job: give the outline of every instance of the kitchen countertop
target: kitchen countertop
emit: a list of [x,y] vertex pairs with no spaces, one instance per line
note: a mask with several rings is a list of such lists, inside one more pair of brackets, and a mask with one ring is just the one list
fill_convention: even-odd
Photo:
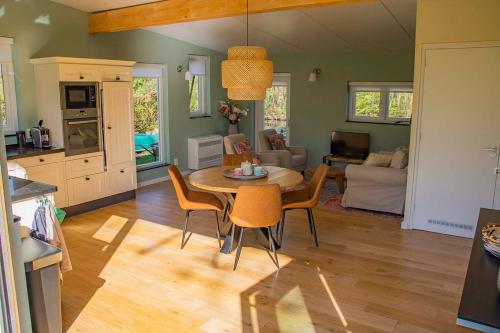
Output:
[[10,192],[12,202],[16,202],[31,198],[35,198],[43,195],[52,193],[57,192],[57,186],[42,183],[24,179],[12,176],[9,176],[9,180]]
[[7,145],[6,148],[6,152],[7,160],[9,160],[27,157],[36,156],[55,153],[64,152],[64,148],[35,148],[31,145],[27,145],[21,150],[17,148],[17,145]]
[[465,282],[462,295],[460,306],[458,313],[457,324],[485,332],[500,332],[500,295],[497,289],[497,278],[499,271],[500,260],[484,250],[481,231],[484,226],[489,223],[500,222],[500,210],[485,209],[481,208],[476,230]]

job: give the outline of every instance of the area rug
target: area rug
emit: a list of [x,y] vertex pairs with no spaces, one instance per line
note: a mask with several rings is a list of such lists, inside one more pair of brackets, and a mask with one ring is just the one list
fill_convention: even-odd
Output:
[[[318,208],[328,209],[337,211],[374,216],[382,218],[386,218],[396,220],[402,220],[402,216],[397,214],[388,213],[352,208],[346,208],[341,205],[342,199],[342,195],[339,190],[335,180],[331,178],[327,178],[324,186],[321,192]],[[307,183],[312,176],[313,172],[310,170],[306,170],[305,175],[305,182]]]

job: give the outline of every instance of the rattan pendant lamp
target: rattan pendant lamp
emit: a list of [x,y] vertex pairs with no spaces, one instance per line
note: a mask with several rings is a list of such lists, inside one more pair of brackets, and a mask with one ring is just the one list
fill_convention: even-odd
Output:
[[246,46],[233,46],[228,49],[228,59],[222,62],[222,86],[228,89],[228,98],[234,100],[264,100],[266,95],[266,89],[272,86],[273,70],[273,63],[267,59],[267,51],[264,47],[256,46],[248,46],[248,39],[249,32],[248,19],[249,15],[248,6],[248,0],[247,0],[246,25]]

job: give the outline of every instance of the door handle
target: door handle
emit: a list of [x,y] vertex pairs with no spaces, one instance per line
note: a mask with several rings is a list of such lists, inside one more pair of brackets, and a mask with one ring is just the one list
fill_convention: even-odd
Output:
[[491,157],[496,157],[497,155],[498,147],[496,146],[493,146],[489,147],[484,147],[479,149],[482,151],[487,151]]

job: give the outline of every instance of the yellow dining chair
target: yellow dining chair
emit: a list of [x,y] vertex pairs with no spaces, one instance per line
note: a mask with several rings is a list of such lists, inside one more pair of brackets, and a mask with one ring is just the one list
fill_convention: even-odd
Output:
[[279,268],[279,264],[271,228],[279,222],[282,216],[281,192],[278,184],[254,186],[239,186],[233,208],[229,214],[230,219],[233,223],[232,230],[232,241],[234,241],[235,231],[235,226],[241,227],[238,242],[236,256],[233,268],[234,271],[237,266],[241,252],[243,233],[246,228],[267,228],[269,240],[269,246],[274,255],[274,259],[271,257],[277,268]]
[[319,201],[321,190],[324,184],[329,167],[325,164],[321,164],[315,171],[310,182],[306,187],[302,189],[283,193],[282,199],[283,201],[283,216],[278,228],[278,235],[277,235],[279,244],[283,243],[282,242],[286,211],[296,209],[303,209],[307,211],[310,231],[314,238],[315,244],[318,247],[318,242],[316,228],[312,209],[316,207]]
[[172,180],[180,208],[186,211],[181,244],[181,250],[185,245],[190,237],[186,239],[186,235],[189,218],[191,211],[215,211],[216,221],[217,224],[216,233],[219,244],[219,248],[221,246],[219,220],[218,222],[218,212],[223,211],[224,205],[220,199],[214,194],[206,192],[196,191],[189,189],[185,181],[177,167],[174,164],[168,167],[168,172]]
[[253,159],[253,155],[252,152],[244,152],[240,154],[227,154],[223,156],[222,166],[233,166],[238,167],[240,166],[242,162],[248,161],[252,163]]

